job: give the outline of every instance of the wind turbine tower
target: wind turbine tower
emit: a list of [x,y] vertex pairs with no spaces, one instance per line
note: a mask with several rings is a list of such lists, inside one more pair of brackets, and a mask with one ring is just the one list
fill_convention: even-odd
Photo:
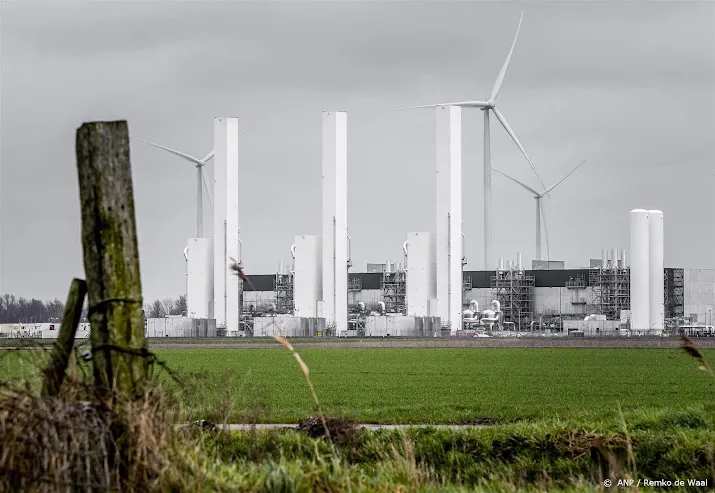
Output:
[[542,220],[543,222],[543,227],[546,239],[547,259],[550,262],[550,250],[546,215],[541,201],[546,194],[552,191],[585,163],[587,161],[583,161],[558,181],[547,188],[545,192],[539,192],[529,186],[507,174],[495,168],[493,170],[498,173],[519,185],[529,192],[533,193],[536,204],[536,247],[535,252],[537,260],[542,260],[541,243],[541,238]]
[[492,222],[493,224],[491,181],[491,163],[489,113],[491,111],[515,143],[526,159],[546,194],[546,189],[532,161],[504,116],[496,107],[496,100],[501,89],[514,49],[518,36],[523,17],[522,12],[514,39],[509,52],[495,83],[490,97],[485,101],[468,101],[417,106],[401,109],[401,110],[421,108],[427,108],[445,106],[456,106],[470,108],[478,108],[484,111],[484,176],[483,180],[484,220],[484,269],[488,271],[492,257]]
[[233,260],[240,261],[239,252],[239,225],[238,140],[239,126],[237,118],[225,117],[215,117],[214,122],[214,214],[214,309],[213,316],[216,320],[216,328],[225,328],[227,336],[236,336],[239,329],[240,313],[240,278],[229,269]]

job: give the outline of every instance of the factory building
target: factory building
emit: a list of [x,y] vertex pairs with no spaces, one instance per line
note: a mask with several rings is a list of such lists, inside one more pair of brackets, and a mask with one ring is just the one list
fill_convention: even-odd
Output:
[[[581,321],[589,315],[600,315],[607,320],[627,324],[631,305],[630,268],[625,265],[625,250],[604,250],[601,259],[591,259],[589,267],[574,269],[543,269],[542,263],[534,262],[531,269],[519,269],[519,259],[512,261],[501,261],[500,269],[493,271],[464,271],[462,305],[467,308],[472,300],[482,307],[489,307],[493,299],[500,302],[505,326],[514,330],[527,331],[549,326],[557,321],[568,320]],[[397,263],[373,264],[373,272],[349,273],[348,284],[349,313],[355,313],[363,303],[366,310],[415,316],[431,316],[427,302],[429,295],[421,293],[417,287],[410,288],[410,265],[408,260],[406,268]],[[666,328],[674,324],[713,325],[712,315],[715,308],[715,269],[687,269],[665,267],[662,278],[664,297],[663,312]],[[276,274],[250,276],[256,290],[244,285],[244,310],[258,312],[277,305],[277,293],[281,293]],[[288,305],[284,303],[283,313],[289,313]],[[551,262],[556,267],[564,263]]]

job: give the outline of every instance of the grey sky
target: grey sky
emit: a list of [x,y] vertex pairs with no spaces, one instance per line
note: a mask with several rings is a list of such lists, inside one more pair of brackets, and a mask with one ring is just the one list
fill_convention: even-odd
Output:
[[[715,4],[711,2],[556,2],[552,3],[436,2],[37,2],[2,1],[2,290],[25,296],[64,298],[71,277],[83,277],[79,204],[74,154],[74,131],[85,120],[128,119],[131,135],[202,156],[212,148],[212,116],[255,118],[241,134],[240,177],[240,216],[244,261],[248,273],[271,273],[279,261],[288,262],[294,235],[320,233],[321,110],[348,111],[349,153],[349,219],[354,271],[364,270],[365,262],[402,261],[401,245],[407,232],[434,230],[434,111],[388,112],[395,107],[484,98],[489,94],[511,43],[522,7],[526,15],[498,105],[532,157],[545,182],[552,183],[585,158],[589,162],[546,199],[552,258],[582,267],[603,248],[628,248],[628,211],[637,206],[665,211],[666,266],[713,268],[712,192],[715,149]],[[181,295],[185,287],[183,249],[195,233],[195,169],[189,164],[148,146],[133,144],[132,162],[145,299]],[[521,250],[527,263],[534,257],[534,201],[532,196],[496,174],[493,178],[495,219],[494,254],[512,258]],[[464,109],[463,178],[467,269],[482,268],[482,112]],[[537,184],[525,160],[496,121],[492,119],[492,165],[532,184]]]

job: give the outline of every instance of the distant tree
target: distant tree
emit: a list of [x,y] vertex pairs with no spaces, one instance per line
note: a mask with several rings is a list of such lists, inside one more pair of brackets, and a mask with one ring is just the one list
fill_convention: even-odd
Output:
[[[7,293],[0,295],[0,323],[60,323],[64,309],[64,305],[58,298],[51,301],[44,301],[34,298],[28,299]],[[145,305],[145,317],[150,318],[160,318],[170,315],[182,315],[186,313],[186,296],[181,295],[178,299],[167,298],[162,301],[157,299],[151,304]],[[80,321],[84,322],[88,321],[88,302],[85,300]]]
[[187,300],[186,295],[182,295],[173,303],[173,309],[171,313],[173,315],[187,315]]
[[161,318],[165,317],[166,313],[165,314],[163,303],[157,298],[150,307],[147,317],[150,318]]
[[164,316],[171,315],[173,314],[175,301],[171,298],[164,298],[161,303],[163,307],[163,310]]

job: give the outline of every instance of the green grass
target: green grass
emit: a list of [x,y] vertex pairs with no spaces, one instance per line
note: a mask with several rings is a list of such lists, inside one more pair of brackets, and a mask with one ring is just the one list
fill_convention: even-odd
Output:
[[[325,411],[366,422],[389,423],[463,423],[563,418],[615,420],[619,404],[625,414],[645,410],[678,410],[696,408],[710,412],[714,410],[715,380],[698,370],[696,362],[680,351],[667,349],[548,349],[446,348],[390,349],[321,348],[300,350]],[[224,419],[227,404],[231,421],[295,422],[316,411],[303,378],[289,352],[281,350],[196,349],[158,350],[158,354],[182,379],[187,419]],[[18,355],[6,354],[0,361],[0,377],[31,377],[35,371],[33,362],[21,361]],[[704,351],[706,358],[715,361],[715,350]],[[167,384],[175,389],[176,385],[167,379]]]
[[[430,428],[393,431],[363,431],[338,443],[336,456],[327,442],[293,431],[252,431],[210,435],[180,451],[187,471],[176,476],[181,491],[471,491],[494,492],[537,491],[600,491],[603,478],[708,479],[711,487],[715,478],[715,380],[697,369],[698,363],[678,349],[559,349],[433,348],[369,349],[327,347],[300,349],[324,408],[331,414],[349,417],[365,422],[424,423],[463,423],[489,419],[501,424],[482,429],[452,430]],[[228,405],[228,421],[294,422],[315,411],[304,378],[288,351],[281,349],[196,349],[156,351],[184,382],[180,387],[164,375],[172,406],[183,406],[184,418],[221,420]],[[22,377],[35,383],[46,353],[41,351],[1,351],[0,356],[0,380]],[[702,487],[668,489],[668,491],[707,491]],[[706,359],[715,360],[715,350],[704,350]]]
[[[220,435],[210,440],[204,450],[213,460],[214,470],[222,471],[227,490],[256,491],[343,491],[350,487],[364,491],[394,491],[399,487],[406,491],[597,491],[604,478],[693,479],[713,479],[715,433],[711,416],[686,411],[653,413],[638,412],[626,423],[605,425],[564,422],[524,423],[461,431],[439,429],[363,432],[356,438],[338,447],[338,458],[334,460],[330,447],[321,439],[312,439],[294,431],[272,432],[242,432]],[[705,491],[702,487],[667,489],[670,491]]]

